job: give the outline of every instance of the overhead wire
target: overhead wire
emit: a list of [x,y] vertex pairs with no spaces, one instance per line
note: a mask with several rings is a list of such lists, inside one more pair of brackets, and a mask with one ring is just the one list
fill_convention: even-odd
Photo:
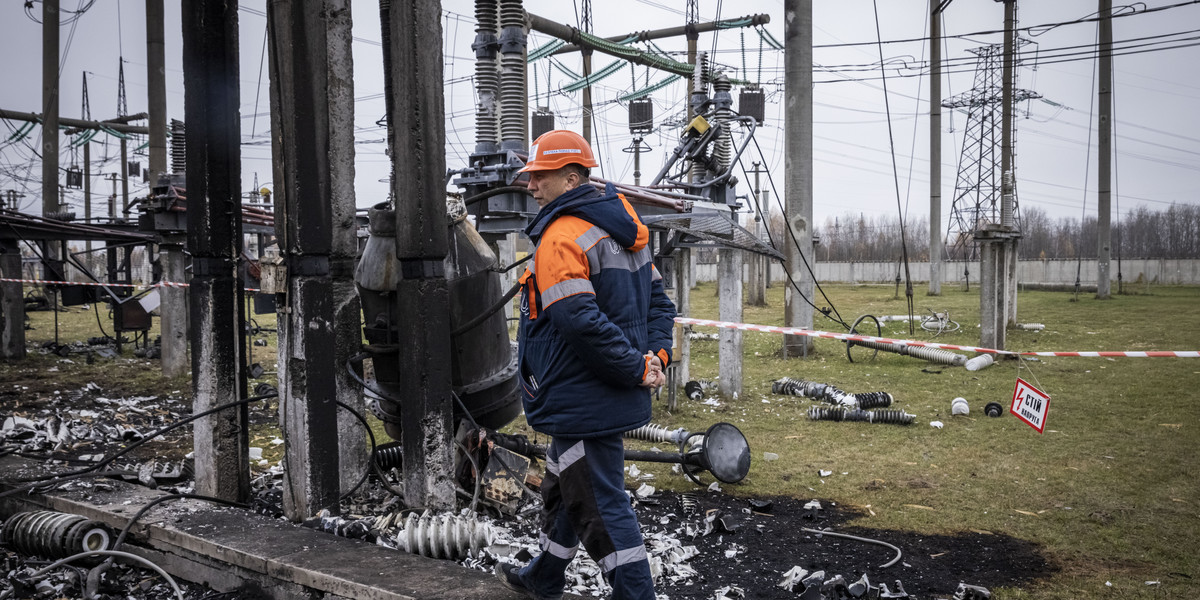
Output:
[[[1084,183],[1081,221],[1086,217],[1087,207],[1088,184],[1090,180],[1090,160],[1092,145],[1092,128],[1088,128],[1087,150],[1085,155]],[[1077,300],[1081,287],[1082,252],[1080,253],[1077,262],[1077,268],[1076,279],[1074,283],[1074,296]],[[1094,114],[1096,99],[1096,94],[1091,94],[1090,98],[1088,122],[1092,122]],[[1091,89],[1096,89],[1098,65],[1098,59],[1093,64]],[[1099,24],[1095,36],[1097,47],[1099,43]]]
[[[905,276],[905,292],[908,310],[910,335],[915,333],[914,324],[913,289],[909,264],[904,223],[906,216],[904,209],[901,205],[898,172],[895,154],[895,145],[891,122],[890,100],[887,93],[887,80],[886,73],[882,73],[882,84],[884,88],[884,100],[885,108],[888,113],[888,135],[897,207],[899,213],[901,232],[901,245]],[[876,30],[880,40],[882,39],[878,11],[877,0],[873,0]],[[879,43],[878,47],[882,63],[883,46]]]
[[[816,288],[828,304],[830,309],[836,318],[820,308],[809,298],[803,293],[798,284],[792,277],[790,272],[785,268],[785,273],[796,294],[818,312],[849,330],[850,326],[846,323],[823,289],[800,245],[795,232],[785,217],[784,221],[789,235],[792,240],[797,253],[807,270]],[[781,214],[786,216],[787,212],[783,205],[769,168],[766,173]],[[766,163],[766,157],[756,138],[750,138],[754,143],[760,157]],[[738,161],[748,181],[749,176],[745,168],[744,162]],[[775,248],[779,247],[771,237],[768,226],[768,236]],[[761,214],[767,214],[760,205],[758,209]]]

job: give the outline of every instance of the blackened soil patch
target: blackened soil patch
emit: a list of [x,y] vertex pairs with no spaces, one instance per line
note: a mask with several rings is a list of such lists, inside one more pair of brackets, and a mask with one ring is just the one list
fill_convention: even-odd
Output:
[[[1001,534],[966,532],[956,535],[927,535],[913,532],[849,527],[843,524],[861,514],[821,500],[822,510],[805,509],[809,501],[783,497],[747,499],[707,491],[688,494],[664,492],[638,504],[637,511],[644,530],[674,532],[700,551],[689,563],[700,573],[690,584],[659,588],[673,600],[712,599],[715,589],[736,585],[751,599],[795,599],[798,593],[777,587],[782,575],[794,566],[826,573],[826,578],[841,574],[851,583],[865,573],[873,584],[885,583],[895,591],[894,581],[901,581],[905,591],[919,599],[951,597],[959,582],[986,587],[1020,587],[1056,571],[1033,543]],[[880,567],[896,556],[894,551],[884,546],[808,533],[802,529],[825,529],[886,542],[901,549],[902,559],[887,569]],[[686,535],[689,523],[696,537]],[[769,514],[761,504],[770,502]],[[752,501],[762,512],[751,510]],[[712,531],[704,535],[711,521]],[[694,510],[684,507],[694,502]]]

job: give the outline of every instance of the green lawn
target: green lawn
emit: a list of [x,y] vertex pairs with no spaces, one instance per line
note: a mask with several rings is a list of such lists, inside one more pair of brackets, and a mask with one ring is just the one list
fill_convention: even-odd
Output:
[[[873,362],[848,363],[844,343],[817,339],[815,355],[805,360],[779,358],[780,335],[746,332],[742,395],[713,406],[681,399],[678,411],[667,413],[665,399],[655,403],[655,423],[699,431],[720,420],[738,425],[749,439],[755,461],[744,484],[723,486],[730,494],[816,497],[862,508],[865,515],[855,525],[942,534],[978,530],[1006,534],[1038,543],[1060,572],[1025,590],[995,590],[997,599],[1200,598],[1200,467],[1200,410],[1195,389],[1200,381],[1200,358],[1046,358],[1034,363],[1006,360],[978,373],[881,352]],[[1063,293],[1022,292],[1019,321],[1045,323],[1043,332],[1008,331],[1009,350],[1194,350],[1200,348],[1200,287],[1152,287],[1105,301]],[[63,363],[54,355],[0,363],[0,382],[79,387],[94,379],[133,395],[189,389],[188,380],[161,381],[156,361],[130,360]],[[805,399],[771,395],[771,381],[783,376],[832,384],[851,392],[888,391],[897,398],[896,406],[918,416],[913,426],[807,421]],[[961,345],[978,345],[978,294],[948,287],[941,297],[928,297],[919,286],[913,303],[918,313],[947,310],[962,328],[937,340]],[[1010,415],[995,420],[981,415],[984,404],[993,400],[1008,406],[1017,376],[1036,384],[1052,397],[1045,434],[1040,434]],[[824,286],[847,322],[862,314],[896,315],[908,310],[892,286]],[[61,340],[72,341],[100,334],[91,310],[72,309],[59,315]],[[717,341],[695,341],[692,356],[692,377],[713,379],[717,374]],[[744,322],[782,326],[783,286],[770,288],[767,308],[746,308]],[[715,284],[704,284],[692,291],[693,317],[717,318]],[[53,314],[31,312],[31,346],[54,338]],[[692,483],[661,465],[638,464],[657,473],[656,486],[688,491]],[[270,346],[253,348],[255,361],[274,371],[275,337],[267,334]],[[970,401],[971,416],[949,416],[950,402],[958,395]],[[251,435],[270,455],[279,451],[265,442],[279,433],[268,426]],[[907,325],[890,323],[884,335],[908,338]],[[841,326],[817,315],[816,329],[841,332]],[[273,327],[274,315],[256,315],[259,325]],[[763,452],[779,454],[778,461],[763,461]],[[932,334],[917,330],[916,339],[928,340]],[[941,430],[928,425],[935,419],[945,424]]]
[[[997,598],[1200,598],[1200,467],[1200,421],[1195,388],[1200,381],[1200,358],[1045,358],[1038,362],[1003,360],[982,372],[934,365],[909,357],[882,353],[871,363],[848,362],[844,343],[817,339],[815,356],[805,360],[779,358],[780,334],[744,333],[743,394],[714,408],[683,399],[675,415],[656,404],[657,423],[697,431],[721,419],[740,426],[750,441],[755,463],[743,486],[724,486],[729,493],[813,496],[870,509],[857,525],[944,534],[979,529],[1035,541],[1061,571],[1049,581],[1025,591],[1004,590]],[[1045,323],[1044,332],[1008,331],[1009,351],[1200,350],[1200,288],[1155,287],[1148,294],[1121,296],[1105,301],[1053,292],[1024,292],[1019,297],[1019,321]],[[896,406],[918,416],[914,426],[808,421],[806,399],[771,395],[771,381],[782,376],[833,384],[849,392],[888,391],[896,397]],[[947,287],[941,297],[927,296],[919,286],[913,300],[917,313],[948,310],[962,329],[936,338],[950,344],[979,345],[978,294]],[[906,301],[890,286],[824,286],[831,300],[848,323],[861,314],[894,315],[907,313]],[[1037,384],[1052,397],[1045,431],[1042,435],[1010,415],[995,420],[981,415],[987,401],[1010,404],[1017,376]],[[744,322],[782,326],[783,285],[769,289],[767,308],[746,308]],[[693,342],[692,377],[717,377],[717,341]],[[692,290],[693,317],[718,318],[714,283]],[[971,415],[950,417],[950,403],[958,395],[970,401]],[[691,483],[664,473],[656,484],[685,490]],[[908,326],[887,322],[884,336],[909,338]],[[818,314],[815,329],[842,332],[844,328]],[[780,455],[778,461],[762,461],[764,451]],[[918,328],[915,339],[930,340],[932,335]],[[833,471],[832,477],[818,477],[819,469]],[[937,419],[945,424],[941,430],[928,425]]]

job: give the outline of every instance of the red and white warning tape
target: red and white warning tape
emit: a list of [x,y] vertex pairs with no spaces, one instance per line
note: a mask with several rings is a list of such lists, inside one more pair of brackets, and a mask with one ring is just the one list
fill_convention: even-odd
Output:
[[[838,333],[790,327],[771,326],[680,317],[676,317],[675,322],[682,324],[804,336],[849,341],[876,342],[913,346],[920,346],[979,353],[1031,356],[1098,357],[1167,357],[1200,358],[1200,351],[1087,351],[1065,352],[1018,352],[979,347],[887,338],[844,333]],[[143,288],[164,287],[189,287],[189,283],[159,282],[151,285],[131,284],[105,284],[90,282],[71,282],[23,279],[0,278],[0,282]],[[261,290],[246,287],[245,291],[256,292]]]
[[[0,278],[0,282],[19,283],[28,283],[50,285],[70,285],[104,287],[124,287],[142,289],[161,287],[167,287],[186,288],[191,284],[175,282],[158,282],[150,285],[140,284],[106,283],[65,281],[56,281],[33,279],[22,279]],[[252,288],[244,288],[245,291],[256,292],[261,290]]]
[[705,326],[823,338],[845,341],[877,342],[911,346],[920,346],[981,353],[1008,355],[1035,356],[1104,357],[1173,357],[1200,358],[1200,351],[1151,351],[1131,352],[1109,351],[1074,352],[1017,352],[970,346],[966,346],[911,340],[904,340],[854,334],[829,332],[800,328],[758,325],[682,317],[678,317],[674,320],[679,324]]

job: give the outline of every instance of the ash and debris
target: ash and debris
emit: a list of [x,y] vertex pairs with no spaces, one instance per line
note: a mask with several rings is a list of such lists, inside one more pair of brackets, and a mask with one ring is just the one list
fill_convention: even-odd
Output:
[[[935,600],[983,600],[990,597],[990,587],[1019,585],[1049,572],[1050,567],[1031,544],[1001,535],[922,536],[915,533],[845,527],[845,523],[861,514],[824,500],[785,498],[740,498],[728,495],[718,486],[687,493],[653,491],[635,463],[626,468],[638,490],[628,490],[643,531],[660,600],[788,599],[829,600],[849,598]],[[454,560],[466,567],[490,573],[499,562],[524,564],[539,552],[540,500],[532,495],[512,514],[477,515],[465,509],[455,514],[434,515],[406,510],[380,487],[373,486],[357,498],[342,505],[342,517],[323,512],[302,526],[424,556]],[[596,564],[581,551],[567,570],[568,592],[585,597],[605,597],[611,591]],[[904,550],[903,559],[893,567],[881,568],[895,553],[878,545],[803,532],[802,528],[839,531],[894,544]],[[278,479],[258,481],[264,491],[282,482]]]
[[[1001,535],[924,536],[916,533],[847,527],[845,523],[861,515],[827,501],[790,498],[740,498],[726,494],[719,484],[685,494],[656,490],[652,475],[629,463],[627,470],[630,498],[641,522],[660,600],[896,598],[974,600],[989,597],[988,588],[1021,585],[1052,570],[1032,544]],[[324,513],[300,525],[406,552],[455,560],[465,567],[490,573],[499,562],[525,563],[538,553],[540,498],[528,493],[513,515],[488,507],[483,517],[466,510],[450,515],[429,515],[408,510],[378,482],[373,480],[340,507],[340,516]],[[190,414],[190,400],[178,390],[158,397],[115,398],[91,383],[71,391],[38,393],[38,400],[9,413],[0,425],[0,455],[11,453],[46,459],[48,467],[59,469],[91,464]],[[127,480],[173,492],[191,492],[190,428],[179,429],[121,458],[110,467],[125,472]],[[74,564],[34,578],[33,574],[51,561],[21,556],[5,550],[0,598],[82,598],[88,567]],[[174,596],[168,584],[155,572],[118,562],[102,576],[96,599],[153,600]],[[252,511],[283,521],[282,500],[283,467],[254,456],[259,473],[252,482]],[[581,551],[568,572],[569,591],[584,597],[603,597],[610,592],[597,565]],[[904,550],[903,561],[888,569],[880,568],[893,552],[875,545],[804,532],[804,528],[833,530],[891,543]],[[254,596],[243,592],[221,593],[181,581],[187,600]],[[104,480],[75,480],[62,486],[84,491],[112,489]],[[0,390],[0,397],[22,395],[21,386]],[[270,410],[259,410],[258,420],[274,419]]]
[[[23,556],[0,548],[0,573],[4,574],[0,586],[0,598],[48,600],[61,600],[83,598],[88,575],[95,564],[75,563],[59,567],[45,574],[38,573],[52,562]],[[177,597],[170,585],[159,575],[148,569],[132,567],[118,561],[99,577],[93,600],[172,600]],[[217,600],[223,598],[253,598],[233,592],[225,593],[214,592],[208,588],[176,578],[176,582],[188,600]]]

